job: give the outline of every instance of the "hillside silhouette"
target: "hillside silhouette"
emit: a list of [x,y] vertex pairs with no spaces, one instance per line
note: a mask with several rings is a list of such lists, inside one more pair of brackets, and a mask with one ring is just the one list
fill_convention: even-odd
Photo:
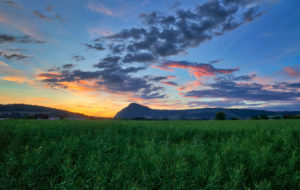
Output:
[[228,120],[229,119],[237,118],[242,119],[248,119],[257,116],[265,115],[266,116],[277,116],[292,115],[296,115],[300,114],[300,111],[295,111],[291,112],[287,111],[270,111],[250,109],[236,109],[214,108],[193,109],[179,110],[164,110],[152,109],[148,107],[136,103],[132,103],[117,113],[115,116],[116,119],[167,119],[171,120],[184,119],[199,119],[203,120],[210,119],[215,119],[216,113],[220,112],[224,112]]

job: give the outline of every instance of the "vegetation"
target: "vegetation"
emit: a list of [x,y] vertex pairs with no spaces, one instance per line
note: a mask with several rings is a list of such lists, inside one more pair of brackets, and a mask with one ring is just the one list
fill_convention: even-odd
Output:
[[58,120],[54,121],[40,120],[1,120],[0,127],[0,189],[273,189],[300,189],[300,124],[298,120],[270,120],[204,121],[83,121]]
[[226,116],[224,112],[217,112],[215,118],[217,120],[226,120]]
[[38,119],[59,118],[80,118],[84,119],[85,118],[90,118],[87,116],[82,114],[70,112],[63,110],[47,107],[33,105],[19,104],[12,104],[4,105],[0,104],[0,118],[4,118],[23,119]]

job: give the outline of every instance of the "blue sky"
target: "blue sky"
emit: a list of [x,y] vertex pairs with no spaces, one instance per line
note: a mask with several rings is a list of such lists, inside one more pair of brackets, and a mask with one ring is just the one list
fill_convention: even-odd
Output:
[[[300,16],[299,12],[300,2],[296,0],[241,0],[159,1],[87,0],[61,1],[51,0],[37,1],[0,0],[0,103],[23,103],[43,105],[99,116],[112,116],[122,107],[132,102],[144,104],[154,108],[167,109],[179,109],[211,107],[249,108],[273,110],[296,110],[300,104]],[[117,46],[124,48],[115,51]]]

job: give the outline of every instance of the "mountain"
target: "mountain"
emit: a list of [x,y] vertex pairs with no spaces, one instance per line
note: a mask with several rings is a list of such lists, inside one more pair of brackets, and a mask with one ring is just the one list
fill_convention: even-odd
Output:
[[213,108],[194,109],[180,110],[163,110],[153,109],[134,103],[132,103],[117,113],[115,116],[116,119],[134,119],[138,118],[155,119],[168,119],[172,120],[183,119],[214,119],[217,112],[225,112],[227,119],[235,118],[246,119],[251,117],[264,115],[271,116],[281,116],[289,114],[294,115],[300,114],[300,111],[296,112],[289,112],[285,111],[283,112],[267,111],[263,110],[245,109],[235,109]]
[[66,118],[83,119],[89,116],[87,116],[83,114],[66,111],[64,110],[47,107],[41,106],[32,105],[20,104],[13,104],[1,105],[0,103],[0,118],[2,117],[6,117],[11,118],[9,117],[17,118],[21,118],[31,116],[35,116],[42,117],[43,115],[47,115],[47,117],[62,117]]

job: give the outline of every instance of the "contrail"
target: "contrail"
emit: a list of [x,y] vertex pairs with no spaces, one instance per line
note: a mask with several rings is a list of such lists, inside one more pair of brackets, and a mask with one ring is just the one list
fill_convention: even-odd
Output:
[[242,37],[245,32],[247,32],[247,30],[244,30],[242,33],[233,40],[232,39],[231,43],[229,43],[216,57],[215,55],[215,60],[218,56],[219,57],[228,49],[233,45]]

